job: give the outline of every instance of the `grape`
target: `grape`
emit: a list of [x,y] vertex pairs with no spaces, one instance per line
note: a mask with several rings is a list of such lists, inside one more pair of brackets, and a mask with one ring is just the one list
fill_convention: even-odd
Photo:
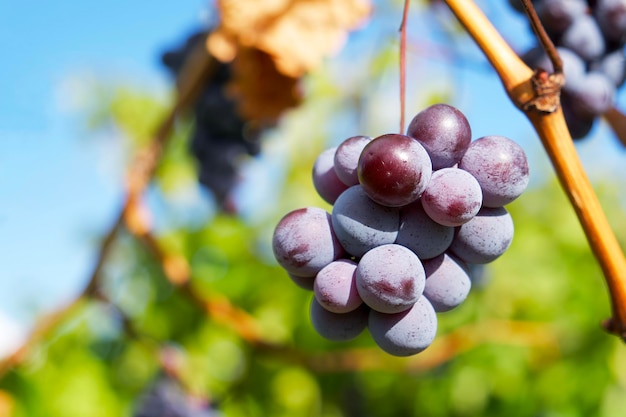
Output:
[[577,16],[569,27],[564,31],[561,41],[561,45],[573,51],[583,59],[589,61],[601,57],[605,51],[605,44],[603,35],[596,21],[592,16],[586,14],[582,14]]
[[[213,70],[199,94],[193,105],[194,125],[190,141],[191,146],[190,150],[198,162],[198,177],[200,183],[211,191],[223,211],[235,211],[231,196],[232,191],[240,182],[239,168],[244,155],[257,155],[260,151],[260,130],[255,131],[249,128],[249,123],[238,114],[236,100],[225,91],[232,77],[231,65],[215,61]],[[195,47],[205,41],[208,31],[203,31],[190,35],[184,44],[177,49],[163,53],[162,62],[174,76],[178,76]]]
[[581,139],[587,136],[591,131],[595,123],[595,117],[587,115],[580,116],[575,113],[572,108],[572,102],[573,98],[569,95],[567,90],[562,90],[561,105],[564,117],[572,139]]
[[422,206],[421,199],[411,204],[401,208],[400,215],[400,226],[397,238],[395,243],[402,245],[410,249],[421,259],[426,259],[433,258],[442,253],[448,248],[452,241],[454,234],[454,228],[442,225],[434,221],[427,215]]
[[539,17],[546,30],[553,34],[561,34],[566,30],[579,15],[585,14],[588,7],[585,0],[543,0],[537,4],[536,10]]
[[503,136],[485,136],[471,143],[467,151],[459,163],[459,168],[467,171],[476,178],[481,187],[483,196],[483,205],[487,207],[497,207],[505,205],[516,199],[527,187],[529,180],[529,171],[526,156],[523,150],[517,143]]
[[315,276],[298,276],[291,273],[287,273],[287,274],[292,281],[298,286],[306,290],[313,291],[314,287]]
[[325,266],[343,255],[343,250],[332,229],[331,222],[331,217],[325,210],[315,207],[296,209],[285,215],[276,226],[273,237],[273,249],[276,260],[287,272],[300,277],[314,276]]
[[600,72],[607,76],[616,87],[621,87],[626,79],[626,57],[623,50],[620,49],[606,55],[598,62],[592,63],[591,67],[591,71],[595,71]]
[[456,168],[443,168],[434,172],[428,185],[422,195],[421,202],[425,211],[431,219],[440,224],[454,227],[465,223],[475,216],[482,204],[482,193],[480,184],[469,172]]
[[461,304],[468,296],[471,286],[471,280],[468,274],[468,266],[460,261],[447,254],[443,254],[435,258],[423,262],[426,275],[426,280],[424,292],[424,296],[430,301],[436,312],[443,312],[451,310]]
[[602,114],[608,110],[613,106],[615,97],[615,86],[607,76],[599,72],[590,72],[583,80],[579,80],[574,84],[570,85],[567,91],[570,98],[569,103],[574,114],[580,117],[588,119]]
[[[557,51],[562,61],[563,70],[566,80],[565,88],[567,88],[568,84],[578,79],[584,78],[586,74],[586,63],[581,57],[572,51],[564,47],[556,47]],[[536,48],[538,51],[538,55],[530,65],[536,68],[541,68],[551,73],[554,72],[552,63],[548,56],[544,53],[542,48]],[[533,61],[533,58],[528,58],[529,60]]]
[[345,140],[338,146],[334,156],[334,168],[339,179],[348,186],[356,185],[359,184],[357,169],[360,156],[363,149],[371,140],[371,138],[366,136],[354,136]]
[[361,299],[372,309],[385,313],[394,313],[406,310],[417,301],[422,294],[425,283],[425,273],[421,261],[412,251],[403,246],[395,244],[389,244],[376,247],[367,252],[359,261],[356,271],[356,285]]
[[336,341],[347,341],[356,338],[367,326],[369,309],[363,304],[356,309],[346,313],[334,313],[324,309],[314,296],[310,308],[310,316],[312,325],[319,335],[329,340]]
[[355,278],[357,263],[347,259],[340,259],[325,266],[317,275],[314,281],[314,291],[315,297],[322,307],[331,312],[338,313],[345,313],[354,310],[362,304],[362,300],[359,295],[357,290]]
[[385,207],[371,200],[360,185],[355,185],[343,192],[335,202],[332,212],[332,226],[342,246],[353,256],[361,257],[369,250],[377,246],[394,242],[397,236],[399,227],[399,212],[398,208]]
[[133,413],[133,417],[217,417],[222,414],[205,401],[201,401],[184,391],[181,384],[169,377],[164,376],[160,376],[158,380],[154,383],[147,392],[142,395],[137,404]]
[[382,313],[374,310],[370,310],[368,323],[369,331],[377,345],[384,351],[395,356],[410,356],[421,352],[431,345],[436,335],[437,329],[437,318],[435,310],[429,301],[424,297],[420,297],[412,307],[405,311],[392,314]]
[[408,136],[416,139],[424,146],[432,161],[432,166],[434,170],[455,165],[461,158],[465,152],[471,140],[471,129],[468,121],[461,111],[446,104],[435,104],[421,111],[413,118],[408,127],[407,132]]
[[325,150],[318,156],[314,164],[312,174],[313,185],[320,197],[330,204],[334,203],[340,194],[348,188],[338,177],[334,168],[334,156],[337,148],[333,147]]
[[449,250],[464,262],[480,264],[488,263],[496,259],[503,254],[510,245],[512,241],[514,233],[513,221],[510,215],[505,208],[501,207],[491,208],[487,207],[483,207],[473,219],[458,228]]
[[380,204],[387,206],[396,207],[408,204],[417,199],[423,191],[430,179],[432,168],[432,164],[427,152],[421,144],[408,136],[396,134],[387,134],[378,137],[369,142],[362,151],[358,166],[358,175],[359,181],[368,196]]
[[598,0],[595,9],[594,7],[595,16],[606,37],[611,40],[624,42],[622,41],[626,35],[626,0]]

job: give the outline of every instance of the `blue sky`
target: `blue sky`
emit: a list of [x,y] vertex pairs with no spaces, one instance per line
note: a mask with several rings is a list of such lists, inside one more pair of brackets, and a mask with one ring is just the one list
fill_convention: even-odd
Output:
[[[93,239],[108,228],[121,202],[121,150],[109,142],[87,139],[72,106],[82,96],[73,81],[82,77],[127,81],[162,92],[169,88],[169,79],[159,63],[160,52],[184,39],[186,33],[200,26],[207,13],[209,2],[201,0],[169,1],[125,1],[87,2],[74,0],[32,3],[14,0],[0,2],[0,51],[3,63],[0,67],[0,337],[7,327],[1,323],[7,319],[26,326],[42,311],[73,297],[82,287],[92,266],[97,246]],[[476,137],[489,134],[500,134],[518,139],[539,165],[546,163],[528,122],[510,103],[493,73],[464,66],[450,66],[450,61],[434,59],[422,75],[451,71],[463,88],[455,97],[469,119]],[[597,161],[602,161],[602,175],[614,175],[625,154],[602,125],[596,135],[580,145],[581,155],[592,176],[599,171]],[[530,40],[524,22],[504,8],[504,2],[497,0],[487,9],[505,31],[505,37],[516,40],[517,46],[526,46]],[[469,44],[461,44],[455,49],[480,65],[481,55]],[[438,22],[430,22],[423,27],[414,24],[414,34],[418,36],[435,27]],[[412,78],[409,70],[409,82],[417,87],[426,80]],[[388,23],[386,30],[398,28],[399,20]],[[427,42],[443,41],[440,33]],[[368,41],[367,35],[360,35],[360,42]]]
[[128,1],[113,0],[102,2],[69,1],[32,3],[8,0],[0,3],[0,48],[3,63],[0,68],[0,314],[23,323],[30,323],[37,311],[56,305],[79,291],[93,262],[95,244],[92,239],[107,228],[120,202],[119,180],[123,168],[114,164],[120,150],[104,142],[84,138],[80,123],[71,110],[72,78],[79,77],[128,80],[157,91],[168,89],[169,79],[159,64],[159,55],[162,50],[180,41],[187,32],[198,27],[206,14],[208,2],[200,0],[175,1]]

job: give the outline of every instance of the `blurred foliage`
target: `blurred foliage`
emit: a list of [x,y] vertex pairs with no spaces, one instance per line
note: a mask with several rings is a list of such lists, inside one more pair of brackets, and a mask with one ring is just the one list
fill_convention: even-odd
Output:
[[[272,259],[270,243],[273,226],[286,211],[309,204],[329,208],[313,191],[310,169],[318,152],[339,140],[331,127],[348,124],[355,134],[367,134],[366,129],[375,130],[376,122],[363,123],[355,115],[374,92],[357,86],[346,94],[328,73],[321,71],[306,79],[307,100],[265,136],[265,165],[273,166],[275,194],[241,204],[255,207],[256,215],[248,217],[209,213],[191,223],[180,222],[166,207],[175,204],[176,190],[196,187],[194,165],[186,150],[190,121],[179,123],[158,170],[154,190],[157,202],[151,205],[154,216],[165,217],[156,237],[165,251],[184,256],[192,267],[192,289],[205,299],[226,299],[254,319],[262,342],[245,340],[235,327],[214,318],[167,281],[157,258],[131,235],[121,235],[104,272],[101,290],[104,299],[85,302],[19,366],[0,380],[0,417],[131,416],[139,399],[164,373],[162,354],[165,348],[178,351],[177,378],[189,393],[216,405],[223,417],[362,417],[455,416],[560,417],[589,416],[622,417],[626,408],[626,349],[618,339],[605,333],[599,323],[610,314],[605,284],[572,209],[554,179],[543,182],[509,206],[516,225],[516,237],[507,254],[488,266],[466,302],[451,312],[440,314],[439,343],[413,358],[392,358],[376,349],[367,333],[349,343],[334,343],[321,339],[309,324],[308,309],[312,294],[296,286]],[[94,117],[94,127],[114,126],[131,150],[146,142],[165,106],[146,93],[120,88],[110,95]],[[626,217],[614,183],[597,184],[598,192],[621,242],[625,243]],[[381,49],[373,72],[395,64],[395,55]],[[425,103],[437,96],[426,90],[420,99]]]

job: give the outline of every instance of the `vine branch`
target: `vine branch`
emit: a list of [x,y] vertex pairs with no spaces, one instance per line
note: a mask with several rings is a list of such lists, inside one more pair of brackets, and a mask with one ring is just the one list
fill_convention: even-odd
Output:
[[47,314],[36,324],[25,342],[12,354],[0,362],[0,379],[4,376],[7,372],[24,361],[28,356],[29,352],[47,335],[61,324],[87,300],[93,297],[97,293],[102,270],[110,253],[118,233],[125,224],[125,220],[138,202],[153,176],[166,144],[173,130],[177,118],[195,99],[199,93],[212,68],[213,59],[208,53],[203,42],[192,53],[189,61],[185,63],[179,76],[177,95],[175,101],[166,116],[157,128],[153,137],[148,146],[137,154],[130,166],[127,178],[127,196],[113,223],[104,237],[100,246],[94,268],[85,286],[79,295],[65,305]]
[[606,330],[617,335],[626,341],[626,260],[579,158],[564,119],[561,107],[557,106],[553,112],[546,112],[526,104],[537,97],[537,92],[533,85],[534,73],[515,53],[472,0],[445,0],[449,7],[481,49],[499,76],[510,99],[526,115],[538,134],[562,185],[577,215],[592,250],[603,272],[610,296],[612,311],[612,317],[604,323]]

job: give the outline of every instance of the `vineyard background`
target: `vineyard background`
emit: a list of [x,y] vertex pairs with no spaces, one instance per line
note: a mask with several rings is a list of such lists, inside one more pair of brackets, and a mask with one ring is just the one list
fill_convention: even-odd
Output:
[[[314,194],[309,171],[317,152],[354,134],[376,135],[396,131],[399,117],[397,58],[401,2],[378,2],[370,23],[353,33],[339,55],[328,59],[304,79],[305,101],[264,136],[262,157],[248,161],[243,171],[247,179],[236,194],[241,216],[218,214],[209,194],[197,185],[194,163],[187,151],[190,119],[178,124],[147,198],[159,247],[190,261],[194,292],[250,314],[206,314],[166,280],[159,260],[144,243],[123,232],[102,275],[102,297],[82,304],[0,380],[0,416],[131,415],[145,391],[167,374],[193,396],[213,404],[226,416],[392,416],[396,415],[619,416],[626,405],[626,353],[620,341],[605,334],[598,324],[610,311],[600,271],[530,125],[509,102],[494,73],[445,9],[415,4],[409,20],[408,117],[432,102],[445,101],[460,108],[468,117],[476,136],[502,134],[519,141],[530,156],[532,183],[529,192],[510,206],[517,232],[511,249],[486,270],[484,282],[475,286],[467,303],[443,317],[437,343],[415,358],[395,359],[376,351],[367,335],[347,344],[328,343],[315,334],[306,317],[310,295],[294,285],[272,259],[268,240],[274,224],[287,210],[308,205],[329,207]],[[112,3],[98,11],[74,4],[39,19],[12,3],[0,15],[0,40],[23,37],[23,43],[8,44],[10,64],[0,76],[8,94],[0,102],[0,188],[3,194],[0,229],[0,311],[6,323],[0,329],[0,340],[7,355],[35,321],[79,294],[91,271],[100,236],[108,229],[123,198],[124,172],[136,151],[151,137],[171,100],[172,81],[158,60],[161,53],[176,45],[211,16],[204,2],[127,9],[128,5]],[[577,146],[620,241],[625,238],[623,180],[618,173],[624,154],[609,130],[603,124]],[[499,0],[478,3],[516,49],[523,50],[532,40],[523,20]],[[254,338],[246,331],[254,325]]]

